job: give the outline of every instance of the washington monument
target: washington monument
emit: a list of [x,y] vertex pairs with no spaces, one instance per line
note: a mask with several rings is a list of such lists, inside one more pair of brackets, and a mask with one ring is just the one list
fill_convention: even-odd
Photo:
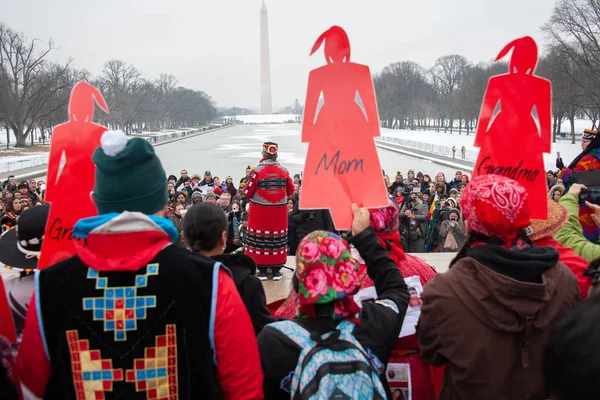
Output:
[[266,6],[263,0],[260,13],[261,19],[261,114],[272,114],[271,82],[270,71],[270,58],[269,45],[268,22],[268,15]]

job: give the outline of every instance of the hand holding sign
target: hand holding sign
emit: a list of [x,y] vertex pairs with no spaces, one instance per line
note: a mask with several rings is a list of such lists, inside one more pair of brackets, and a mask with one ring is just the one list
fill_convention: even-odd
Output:
[[324,42],[327,64],[310,72],[302,131],[302,141],[309,143],[306,165],[303,176],[303,184],[300,200],[300,209],[330,209],[336,230],[349,230],[352,225],[352,212],[351,205],[356,202],[360,207],[373,208],[384,207],[387,203],[387,195],[373,137],[379,136],[379,121],[371,73],[367,66],[350,62],[350,46],[348,37],[342,28],[334,26],[321,35],[313,47],[311,55],[315,53]]
[[502,175],[516,180],[528,190],[531,204],[536,204],[531,210],[531,219],[547,220],[547,209],[545,173],[543,152],[550,153],[551,139],[551,82],[534,75],[538,59],[537,45],[531,37],[523,37],[510,43],[501,51],[496,60],[502,59],[512,50],[509,73],[490,78],[484,97],[476,133],[475,145],[481,149],[471,178],[484,174],[493,174]]

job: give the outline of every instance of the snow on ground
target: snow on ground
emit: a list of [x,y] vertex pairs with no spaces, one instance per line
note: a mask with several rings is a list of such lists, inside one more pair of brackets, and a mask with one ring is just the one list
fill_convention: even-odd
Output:
[[227,116],[223,118],[228,119],[233,119],[237,120],[242,121],[246,124],[260,124],[264,123],[268,124],[273,123],[283,123],[296,120],[298,116],[295,114],[271,114],[269,115],[247,115]]
[[[479,149],[473,146],[475,137],[472,132],[468,137],[465,132],[460,136],[456,130],[453,134],[448,133],[431,131],[422,131],[400,130],[381,128],[381,137],[392,137],[415,143],[402,142],[404,145],[418,149],[430,151],[431,147],[426,145],[433,145],[441,147],[438,154],[445,155],[451,155],[450,149],[455,145],[457,149],[456,157],[460,159],[460,150],[463,145],[468,149],[467,160],[472,161],[476,161],[477,154]],[[546,169],[555,169],[556,152],[560,152],[565,164],[567,164],[577,156],[581,152],[580,137],[576,137],[576,144],[571,144],[571,138],[557,138],[557,142],[552,144],[552,152],[548,154],[544,154]],[[576,134],[581,134],[585,128],[591,127],[591,122],[583,120],[576,120],[575,124]],[[570,124],[567,122],[561,126],[561,132],[570,132]]]

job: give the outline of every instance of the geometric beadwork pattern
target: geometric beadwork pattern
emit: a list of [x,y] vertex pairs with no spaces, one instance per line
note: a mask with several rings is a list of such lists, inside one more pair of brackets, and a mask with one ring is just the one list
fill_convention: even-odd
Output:
[[123,369],[112,369],[112,360],[103,360],[99,350],[89,350],[89,340],[79,340],[78,330],[68,330],[66,335],[70,351],[73,380],[77,400],[101,400],[105,399],[104,394],[113,390],[113,381],[123,381]]
[[134,369],[126,371],[126,382],[131,382],[135,383],[137,392],[146,391],[148,400],[178,400],[177,360],[176,325],[166,325],[166,334],[155,337],[155,347],[150,347],[145,349],[145,358],[141,359],[135,359],[134,364]]
[[137,289],[146,287],[150,276],[158,275],[160,265],[156,263],[147,265],[146,273],[135,276],[135,286],[117,287],[108,287],[108,277],[100,277],[98,271],[91,268],[88,269],[87,278],[96,280],[96,289],[104,291],[102,297],[83,298],[83,310],[88,311],[92,311],[94,321],[103,321],[105,332],[110,331],[114,331],[114,341],[123,341],[127,340],[127,332],[137,330],[137,321],[141,319],[146,319],[147,315],[147,309],[156,307],[156,296],[137,296]]

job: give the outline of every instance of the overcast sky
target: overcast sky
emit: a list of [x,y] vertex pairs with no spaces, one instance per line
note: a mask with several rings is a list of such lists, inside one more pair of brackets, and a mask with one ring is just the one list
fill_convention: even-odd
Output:
[[[260,9],[262,0],[32,0],[0,0],[0,20],[23,32],[30,38],[53,39],[59,50],[54,53],[53,59],[63,61],[73,57],[75,67],[99,74],[108,59],[121,59],[133,64],[150,79],[163,72],[175,75],[181,85],[206,92],[222,106],[260,107]],[[295,97],[303,102],[309,70],[325,63],[322,50],[309,58],[311,47],[320,34],[333,25],[340,25],[348,32],[352,48],[352,61],[370,65],[372,72],[377,72],[390,63],[405,60],[416,61],[428,69],[438,56],[459,53],[476,62],[493,59],[507,42],[528,34],[541,43],[540,27],[551,16],[554,0],[266,0],[269,18],[273,103],[275,108],[293,104]]]

